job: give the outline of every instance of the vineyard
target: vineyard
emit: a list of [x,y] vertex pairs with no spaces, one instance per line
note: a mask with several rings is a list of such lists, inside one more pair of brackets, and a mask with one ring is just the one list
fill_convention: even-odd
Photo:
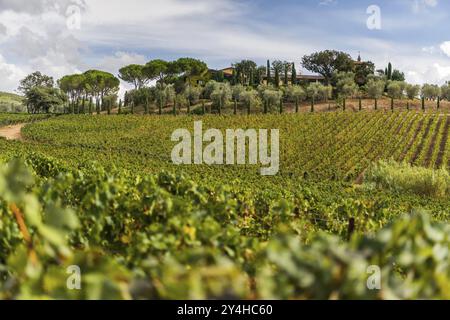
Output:
[[[373,112],[339,112],[255,115],[153,116],[116,115],[112,116],[67,115],[44,120],[25,116],[0,115],[1,126],[24,121],[29,124],[22,131],[23,141],[0,140],[2,165],[0,171],[0,298],[117,299],[375,299],[450,298],[450,213],[450,180],[448,172],[450,166],[449,115],[440,112],[378,110]],[[170,156],[174,143],[170,138],[174,129],[185,128],[192,131],[194,120],[203,120],[203,128],[216,128],[223,131],[229,128],[280,129],[280,172],[274,177],[261,177],[257,166],[248,165],[228,166],[174,166]],[[82,290],[67,290],[67,268],[76,265],[82,272]],[[374,265],[381,269],[381,290],[369,290],[366,285],[368,267]],[[420,189],[412,187],[412,181],[419,181]]]
[[177,167],[171,164],[170,156],[174,143],[170,142],[171,133],[178,128],[189,128],[192,132],[194,120],[202,120],[205,128],[217,128],[223,131],[227,128],[280,128],[280,162],[282,163],[279,176],[283,179],[328,180],[351,181],[358,178],[371,163],[381,159],[390,159],[430,168],[450,168],[449,128],[450,124],[450,117],[439,113],[404,112],[340,113],[326,113],[290,115],[260,115],[236,117],[231,116],[179,117],[166,116],[160,117],[154,116],[142,117],[134,116],[110,117],[66,116],[25,127],[23,133],[30,145],[47,154],[56,156],[73,165],[90,160],[97,160],[106,164],[116,164],[121,167],[157,174],[161,169],[180,170],[190,175],[194,174],[224,177],[233,177],[260,178],[257,174],[257,168],[228,167],[224,168],[218,167],[213,170],[209,167],[197,166]]

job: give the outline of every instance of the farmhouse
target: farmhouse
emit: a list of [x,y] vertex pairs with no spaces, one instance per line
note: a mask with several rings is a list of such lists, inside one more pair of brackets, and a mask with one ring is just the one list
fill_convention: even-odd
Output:
[[[312,75],[298,74],[297,77],[297,82],[300,83],[310,84],[311,83],[322,83],[322,85],[325,81],[325,78],[323,76],[319,75]],[[218,70],[214,70],[210,69],[209,71],[213,78],[215,74],[221,73],[223,74],[223,78],[227,80],[231,80],[233,78],[233,74],[235,69],[234,67],[229,67],[222,69]],[[267,85],[267,77],[266,74],[263,78],[263,83]],[[280,85],[284,85],[284,80],[282,76],[280,76]],[[271,76],[273,80],[275,76],[273,72],[272,71],[272,75]],[[289,79],[291,79],[291,77],[289,74]],[[291,84],[291,81],[289,81],[289,84]]]

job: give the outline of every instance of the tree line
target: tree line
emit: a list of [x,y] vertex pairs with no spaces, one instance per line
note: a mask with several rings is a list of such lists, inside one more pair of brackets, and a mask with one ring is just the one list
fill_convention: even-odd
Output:
[[[117,76],[100,70],[90,70],[80,74],[67,75],[55,82],[53,78],[35,71],[20,82],[19,91],[24,94],[28,113],[54,112],[69,113],[110,113],[113,108],[118,108],[120,113],[135,113],[138,108],[143,108],[146,115],[154,109],[161,114],[169,106],[175,115],[180,108],[186,108],[189,114],[202,101],[201,112],[206,110],[205,100],[210,102],[208,106],[218,112],[231,105],[236,113],[238,107],[245,107],[249,112],[253,108],[259,108],[265,112],[279,108],[281,112],[284,102],[293,102],[297,111],[302,101],[309,100],[313,112],[315,102],[334,99],[345,108],[345,100],[349,98],[371,98],[376,100],[384,96],[399,99],[406,96],[410,99],[450,99],[450,89],[448,84],[441,87],[427,84],[422,87],[405,83],[405,75],[390,64],[384,69],[375,70],[375,65],[369,61],[353,60],[349,54],[331,49],[304,56],[301,60],[301,66],[307,70],[322,76],[324,81],[311,83],[297,77],[298,73],[294,62],[276,60],[272,62],[268,60],[266,65],[259,66],[252,60],[243,60],[233,64],[231,77],[222,71],[210,70],[205,62],[192,58],[182,58],[172,61],[157,59],[143,65],[131,64],[120,69]],[[126,93],[123,101],[117,98],[121,80],[128,83],[134,88]]]

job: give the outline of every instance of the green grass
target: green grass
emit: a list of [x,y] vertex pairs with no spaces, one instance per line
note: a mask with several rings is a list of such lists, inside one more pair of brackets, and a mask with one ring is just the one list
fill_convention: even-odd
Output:
[[392,161],[380,161],[371,168],[366,178],[368,183],[373,183],[377,186],[385,189],[400,192],[411,192],[420,195],[425,195],[438,198],[450,197],[450,176],[448,171],[444,168],[436,170],[420,167],[414,167],[407,163],[399,163]]

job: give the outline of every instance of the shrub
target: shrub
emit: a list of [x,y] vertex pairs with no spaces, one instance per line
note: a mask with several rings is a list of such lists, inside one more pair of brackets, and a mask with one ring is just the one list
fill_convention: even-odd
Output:
[[450,176],[448,171],[444,168],[437,170],[429,169],[421,167],[415,167],[405,163],[399,163],[392,161],[380,161],[371,168],[366,176],[367,182],[371,182],[376,184],[379,187],[400,192],[411,192],[419,195],[435,197],[442,197],[449,196],[450,192]]

